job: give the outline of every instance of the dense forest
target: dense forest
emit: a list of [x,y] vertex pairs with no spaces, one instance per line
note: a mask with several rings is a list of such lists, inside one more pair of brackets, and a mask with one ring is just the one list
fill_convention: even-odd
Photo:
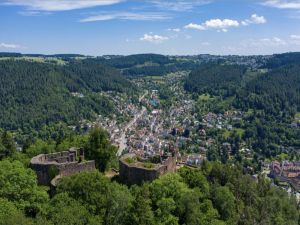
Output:
[[173,58],[166,56],[154,54],[139,54],[136,55],[112,57],[108,59],[98,58],[101,62],[119,69],[121,70],[123,75],[136,77],[137,76],[160,76],[168,74],[174,72],[184,70],[190,70],[196,68],[198,64],[191,60],[180,60],[176,58]]
[[270,69],[278,68],[286,65],[293,64],[299,64],[300,60],[300,53],[298,52],[291,52],[293,53],[276,54],[268,60],[266,61],[262,67]]
[[235,104],[238,108],[242,108],[244,110],[250,109],[263,110],[266,115],[270,115],[279,119],[292,118],[300,109],[300,65],[288,65],[271,71],[247,83],[245,87],[240,90],[237,95],[237,99]]
[[[104,176],[103,172],[114,165],[115,158],[113,146],[109,144],[108,137],[103,130],[96,128],[85,136],[69,136],[59,144],[40,141],[24,149],[23,153],[13,151],[14,146],[8,133],[2,133],[1,142],[12,150],[3,155],[0,165],[0,224],[7,225],[31,224],[68,225],[98,225],[102,224],[111,225],[131,224],[136,225],[175,225],[179,224],[192,225],[250,225],[254,224],[263,225],[267,224],[278,225],[297,225],[299,221],[299,212],[296,201],[293,197],[289,197],[285,191],[273,186],[262,175],[256,183],[250,175],[245,175],[239,165],[224,165],[218,162],[209,162],[205,161],[202,167],[198,169],[183,167],[176,173],[165,175],[150,183],[145,183],[140,186],[127,186],[119,182],[117,178],[110,179]],[[35,173],[28,166],[28,161],[32,155],[57,151],[70,146],[85,147],[87,154],[87,158],[97,158],[97,170],[90,172],[85,172],[62,179],[57,188],[55,195],[50,198],[45,187],[38,186]]]
[[218,95],[219,96],[226,97],[234,95],[237,91],[241,84],[243,76],[244,76],[246,71],[246,67],[235,65],[227,65],[213,64],[209,63],[203,65],[199,68],[191,72],[188,78],[185,83],[185,89],[190,92],[194,93],[203,94],[209,94],[214,96]]
[[[104,97],[97,93],[101,91],[111,91],[131,93],[135,91],[130,82],[123,78],[117,70],[100,64],[87,61],[71,62],[65,66],[61,66],[45,63],[30,62],[22,60],[18,61],[14,60],[0,60],[0,127],[10,130],[20,129],[24,130],[37,129],[46,124],[61,122],[69,124],[77,122],[81,119],[91,119],[97,114],[107,115],[114,110],[113,105]],[[71,95],[75,92],[82,93],[84,97],[80,98]]]
[[0,52],[0,58],[3,57],[13,57],[17,58],[24,57],[43,57],[47,58],[52,57],[57,57],[70,60],[70,59],[78,57],[86,57],[86,56],[79,54],[56,54],[52,55],[36,54],[24,54],[18,53],[4,52]]
[[185,83],[185,89],[192,93],[201,95],[206,94],[218,97],[225,99],[229,97],[234,97],[232,104],[235,108],[245,111],[252,110],[262,110],[267,119],[270,115],[272,120],[276,119],[280,120],[291,119],[300,109],[300,73],[300,64],[294,64],[293,60],[289,65],[282,66],[282,67],[273,69],[268,72],[254,71],[249,71],[246,67],[237,65],[207,64],[191,72]]

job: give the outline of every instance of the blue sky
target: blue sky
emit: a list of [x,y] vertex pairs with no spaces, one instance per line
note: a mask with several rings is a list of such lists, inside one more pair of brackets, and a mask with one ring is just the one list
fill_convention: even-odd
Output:
[[154,53],[177,55],[210,54],[220,54],[224,55],[231,54],[247,55],[256,54],[269,54],[293,51],[300,51],[300,0],[160,0],[40,0],[0,0],[0,51],[5,52],[40,53],[46,54],[63,53],[77,53],[91,55],[118,54]]

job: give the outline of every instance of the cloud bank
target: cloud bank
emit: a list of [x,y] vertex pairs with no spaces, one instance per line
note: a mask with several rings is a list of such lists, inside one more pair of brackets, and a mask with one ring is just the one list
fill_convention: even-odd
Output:
[[20,45],[14,44],[4,43],[0,43],[0,48],[12,49],[16,49],[22,47]]
[[155,6],[161,9],[172,11],[187,11],[191,10],[196,7],[199,6],[211,3],[212,2],[214,1],[210,0],[149,0],[149,2],[153,4]]
[[265,1],[261,4],[263,5],[280,9],[300,9],[300,0],[266,0],[268,1]]
[[263,24],[267,22],[267,20],[263,17],[265,16],[258,16],[257,14],[253,14],[250,19],[246,19],[246,20],[240,22],[236,20],[230,19],[214,19],[208,20],[201,24],[191,23],[185,26],[184,28],[187,29],[191,29],[203,31],[206,30],[211,30],[211,29],[219,31],[227,32],[229,28],[238,27],[241,25],[246,26],[250,25],[251,24]]
[[143,13],[123,12],[115,12],[113,13],[103,13],[98,15],[94,15],[80,20],[80,22],[93,22],[98,21],[117,20],[126,20],[145,21],[153,21],[166,20],[171,18],[168,15],[160,13],[155,13],[147,12]]
[[8,5],[23,6],[27,8],[27,10],[34,11],[66,11],[78,9],[89,8],[99,6],[110,5],[119,3],[125,0],[4,0],[4,2],[0,4]]

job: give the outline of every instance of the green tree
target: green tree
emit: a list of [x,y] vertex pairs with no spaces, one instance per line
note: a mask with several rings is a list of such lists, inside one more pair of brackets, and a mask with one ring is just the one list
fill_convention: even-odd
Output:
[[91,213],[98,216],[103,220],[103,224],[110,225],[126,224],[128,220],[132,206],[132,196],[126,186],[123,186],[116,183],[111,183],[108,178],[104,177],[101,173],[97,171],[91,172],[85,172],[74,175],[70,177],[66,177],[62,179],[57,188],[57,193],[63,193],[65,192],[69,194],[69,196],[75,199],[85,206],[89,211]]
[[7,151],[3,144],[2,143],[0,138],[0,160],[3,158],[7,156]]
[[130,220],[133,201],[134,200],[132,196],[127,187],[119,184],[115,182],[111,182],[109,186],[109,191],[107,194],[107,200],[106,211],[104,220],[104,224],[109,225],[117,225],[128,224],[129,219]]
[[6,199],[4,199],[0,198],[0,225],[17,225],[21,224],[24,225],[31,224],[29,220],[29,219],[26,218],[21,210],[17,209],[14,204]]
[[187,192],[189,192],[188,186],[184,183],[182,178],[177,174],[167,174],[163,176],[162,176],[158,179],[152,182],[149,187],[150,189],[152,202],[155,204],[160,200],[163,198],[173,198],[176,202],[183,195]]
[[15,153],[16,149],[15,141],[14,140],[12,134],[6,131],[5,130],[2,134],[1,138],[0,151],[0,158],[2,154],[5,157],[13,155]]
[[55,152],[55,142],[53,141],[48,141],[48,142],[38,139],[37,141],[25,150],[25,153],[29,156],[27,157],[32,157],[36,156],[40,154],[47,154]]
[[100,128],[96,128],[92,129],[89,135],[89,139],[88,143],[86,147],[86,157],[89,159],[94,159],[96,162],[96,167],[102,172],[103,172],[116,162],[116,154],[117,148],[110,143],[107,132],[104,130]]
[[[43,211],[43,212],[38,215],[38,219],[43,219],[49,222],[54,225],[77,225],[96,224],[96,216],[91,215],[84,205],[74,199],[69,197],[67,193],[61,193],[54,197]],[[100,219],[97,224],[102,224]]]
[[181,225],[182,224],[196,225],[200,224],[200,220],[202,215],[200,208],[199,196],[200,194],[199,192],[191,191],[188,192],[181,196],[180,200],[178,202],[179,205],[178,210]]
[[151,203],[149,187],[146,183],[145,185],[141,186],[143,187],[133,186],[131,189],[132,192],[135,200],[134,201],[131,215],[131,224],[136,225],[155,225],[154,214],[151,207]]
[[299,217],[299,209],[297,209],[297,205],[296,201],[294,197],[289,197],[286,192],[277,188],[273,188],[262,198],[261,198],[258,206],[259,214],[259,223],[262,224],[286,225],[297,225]]
[[179,220],[180,219],[173,215],[173,212],[174,214],[176,208],[176,204],[174,200],[171,198],[162,198],[157,202],[157,206],[158,208],[156,211],[157,224],[162,225],[178,225]]
[[218,210],[222,220],[228,221],[232,221],[232,222],[236,220],[236,214],[237,216],[236,210],[237,212],[235,198],[234,196],[228,187],[224,186],[222,187],[217,187],[213,195],[213,201],[214,205]]
[[179,171],[180,176],[183,177],[184,181],[188,184],[190,188],[199,188],[202,193],[206,196],[209,194],[209,184],[207,181],[206,177],[203,175],[201,170],[186,168],[188,167],[183,167],[185,168],[181,168]]
[[5,198],[12,202],[20,209],[24,209],[27,215],[34,216],[38,213],[44,203],[47,202],[48,196],[44,190],[37,186],[37,181],[35,173],[30,169],[24,168],[21,162],[16,161],[10,162],[7,160],[3,160],[5,161],[0,161],[0,198]]

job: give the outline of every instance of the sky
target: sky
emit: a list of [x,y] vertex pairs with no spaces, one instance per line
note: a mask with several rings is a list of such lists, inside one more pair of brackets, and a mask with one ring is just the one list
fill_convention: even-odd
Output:
[[189,55],[204,54],[227,55],[248,55],[269,54],[300,51],[300,0],[0,0],[0,52],[38,53],[45,54],[74,53],[95,56],[112,54],[123,55],[146,53],[154,53],[170,55]]

